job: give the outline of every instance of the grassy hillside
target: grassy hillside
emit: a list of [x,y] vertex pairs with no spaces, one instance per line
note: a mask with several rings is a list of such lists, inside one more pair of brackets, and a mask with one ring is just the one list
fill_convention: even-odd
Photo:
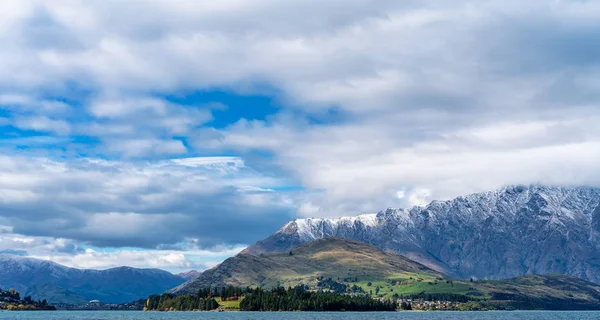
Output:
[[382,298],[444,293],[466,296],[475,303],[481,303],[483,307],[494,307],[530,309],[600,309],[600,287],[592,283],[564,275],[534,275],[499,281],[477,281],[473,282],[454,280],[445,275],[399,255],[385,252],[371,245],[351,240],[335,238],[326,238],[303,244],[286,253],[240,254],[225,261],[220,265],[203,273],[193,281],[188,282],[173,291],[178,294],[197,292],[201,288],[231,286],[243,287],[247,286],[269,288],[280,286],[293,286],[304,284],[314,289],[330,290],[340,292],[354,292]]
[[592,309],[596,310],[600,309],[600,286],[571,276],[556,274],[551,274],[547,275],[529,275],[512,279],[488,281],[478,281],[473,284],[479,290],[486,293],[490,301],[499,304],[508,304],[512,308],[543,309]]
[[177,288],[176,293],[195,293],[199,288],[214,287],[220,287],[225,285],[270,287],[281,286],[294,286],[300,284],[316,286],[320,279],[326,279],[330,278],[336,282],[361,286],[368,288],[368,283],[383,283],[387,280],[413,282],[416,287],[423,286],[423,282],[441,281],[445,276],[422,265],[398,255],[386,253],[373,246],[363,243],[345,239],[327,238],[304,244],[287,253],[270,253],[258,255],[242,254],[226,260],[220,265],[203,273],[197,278]]

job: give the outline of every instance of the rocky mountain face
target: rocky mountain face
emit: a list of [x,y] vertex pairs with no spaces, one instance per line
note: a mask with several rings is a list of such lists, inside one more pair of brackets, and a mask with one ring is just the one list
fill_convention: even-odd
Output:
[[123,303],[145,298],[152,294],[161,293],[183,283],[186,279],[158,269],[140,269],[128,267],[121,267],[104,270],[85,270],[66,267],[53,262],[11,255],[0,255],[0,288],[13,288],[20,292],[22,296],[30,295],[35,299],[47,299],[49,303],[67,303],[78,304],[88,302],[92,300],[99,300],[104,303]]
[[327,237],[341,237],[370,243],[384,250],[390,250],[437,270],[459,278],[500,279],[529,274],[561,273],[600,283],[600,189],[585,187],[512,186],[494,191],[463,196],[449,201],[434,201],[424,207],[415,207],[408,209],[388,209],[379,213],[335,219],[298,219],[288,223],[273,235],[246,249],[243,253],[283,252],[300,244]]

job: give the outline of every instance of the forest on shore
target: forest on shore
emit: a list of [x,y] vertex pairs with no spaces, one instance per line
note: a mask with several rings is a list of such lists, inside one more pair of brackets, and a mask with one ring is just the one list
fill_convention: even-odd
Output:
[[356,296],[338,293],[309,291],[307,286],[301,286],[291,288],[278,287],[271,290],[229,287],[220,289],[200,289],[197,294],[190,294],[178,296],[166,293],[161,295],[153,295],[148,298],[144,307],[144,311],[209,311],[218,309],[220,305],[217,299],[221,301],[239,301],[239,311],[395,311],[399,305],[389,300],[378,300],[365,296]]

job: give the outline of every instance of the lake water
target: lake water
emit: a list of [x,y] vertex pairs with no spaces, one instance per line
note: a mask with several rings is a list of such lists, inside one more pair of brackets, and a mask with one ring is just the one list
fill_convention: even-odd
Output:
[[240,312],[220,313],[208,312],[192,313],[174,312],[166,313],[154,312],[110,311],[66,311],[48,312],[42,311],[34,312],[0,312],[0,320],[22,320],[26,319],[41,320],[161,320],[223,320],[227,319],[238,320],[332,320],[340,319],[347,320],[360,320],[364,319],[387,320],[399,319],[414,320],[427,320],[431,319],[450,320],[476,319],[487,320],[593,320],[600,319],[600,312],[565,312],[543,311],[487,312],[401,312],[379,313],[293,313],[256,313]]

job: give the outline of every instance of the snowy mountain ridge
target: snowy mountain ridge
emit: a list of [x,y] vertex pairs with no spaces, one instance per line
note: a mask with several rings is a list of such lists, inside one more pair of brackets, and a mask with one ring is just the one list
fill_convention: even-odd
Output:
[[271,236],[246,249],[245,253],[252,253],[284,251],[299,244],[330,236],[341,237],[367,242],[386,250],[394,251],[438,270],[460,278],[473,277],[495,279],[513,277],[531,273],[546,273],[555,272],[572,275],[600,283],[600,189],[591,187],[558,187],[533,185],[529,186],[511,186],[492,191],[472,194],[445,201],[434,201],[423,207],[418,206],[408,209],[389,209],[372,214],[332,219],[317,218],[299,219],[291,221]]

